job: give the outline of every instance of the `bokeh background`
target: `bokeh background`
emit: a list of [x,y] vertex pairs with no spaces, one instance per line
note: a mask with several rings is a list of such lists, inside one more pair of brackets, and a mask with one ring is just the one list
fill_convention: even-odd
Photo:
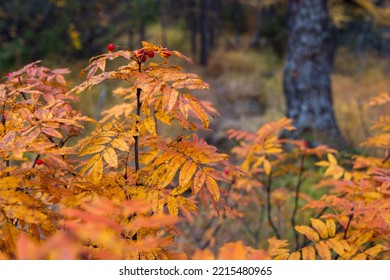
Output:
[[[106,46],[110,43],[132,49],[139,49],[142,39],[180,51],[193,59],[194,65],[182,64],[189,71],[199,73],[211,86],[211,90],[203,97],[214,102],[221,115],[214,121],[213,128],[215,134],[205,134],[213,144],[225,147],[225,129],[235,128],[255,130],[262,124],[285,115],[285,99],[283,93],[283,73],[289,41],[288,16],[288,5],[298,1],[276,0],[113,0],[88,1],[66,0],[13,0],[0,2],[0,74],[3,78],[7,73],[35,60],[43,60],[43,64],[49,67],[70,68],[72,74],[68,77],[73,85],[80,82],[79,71],[87,65],[89,58],[107,51]],[[328,11],[336,32],[335,41],[336,48],[334,65],[332,73],[332,92],[335,114],[341,131],[350,149],[357,149],[360,142],[370,134],[370,123],[380,112],[366,111],[364,104],[369,98],[390,89],[390,27],[385,24],[387,19],[376,15],[365,3],[371,3],[380,10],[389,6],[390,1],[354,1],[328,0]],[[106,84],[82,96],[79,106],[85,114],[95,117],[106,107],[115,102],[110,93],[119,84]]]

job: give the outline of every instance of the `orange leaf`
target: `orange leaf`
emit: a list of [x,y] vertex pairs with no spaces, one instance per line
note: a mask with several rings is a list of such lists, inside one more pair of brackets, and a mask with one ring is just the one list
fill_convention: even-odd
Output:
[[320,220],[319,219],[315,219],[311,218],[310,220],[311,220],[312,227],[317,231],[321,238],[325,239],[328,238],[328,231],[326,225]]
[[342,257],[344,257],[345,253],[349,248],[344,248],[343,244],[338,240],[335,238],[331,238],[327,240],[326,239],[326,244],[327,244],[329,248],[333,249],[334,253],[335,252]]
[[169,196],[167,200],[167,204],[168,210],[171,215],[176,216],[178,215],[178,204],[175,198],[176,197],[170,196]]
[[106,147],[107,146],[101,145],[91,145],[93,146],[89,146],[81,152],[78,154],[81,156],[92,154],[98,153],[103,151]]
[[184,155],[180,154],[178,154],[171,160],[167,168],[167,172],[165,176],[165,178],[161,178],[161,180],[159,183],[159,189],[165,188],[174,178],[178,169],[181,167],[184,162],[185,162],[186,158]]
[[267,175],[271,175],[270,174],[272,170],[272,167],[269,161],[268,160],[264,160],[263,163],[264,171]]
[[238,242],[233,242],[224,244],[219,250],[218,259],[223,260],[245,260],[246,258],[246,251],[242,241],[236,241]]
[[329,248],[325,243],[324,241],[320,241],[320,242],[315,244],[315,246],[320,257],[324,260],[330,260],[331,258],[331,254]]
[[10,189],[17,188],[22,180],[22,179],[18,177],[11,176],[9,177],[5,177],[0,179],[0,189]]
[[132,230],[136,230],[142,228],[159,228],[165,226],[169,226],[173,225],[178,222],[178,217],[165,214],[160,213],[162,214],[156,214],[152,216],[142,217],[138,216],[128,225],[128,229]]
[[110,166],[116,169],[118,166],[117,156],[113,148],[108,148],[103,151],[102,155],[104,159],[107,163]]
[[142,121],[142,125],[144,125],[147,131],[153,135],[156,135],[156,124],[153,117],[149,117],[147,118]]
[[101,157],[99,158],[98,158],[94,164],[91,169],[92,171],[92,176],[93,182],[96,186],[100,181],[101,180],[103,173],[103,162]]
[[211,177],[207,176],[206,180],[206,184],[207,188],[211,195],[215,202],[219,201],[220,195],[220,191],[217,182]]
[[336,232],[336,225],[334,220],[329,218],[330,219],[326,219],[326,225],[328,232],[329,237],[331,237],[335,236]]
[[367,258],[366,254],[362,253],[360,253],[358,254],[351,259],[353,260],[366,260]]
[[206,250],[196,250],[193,256],[192,255],[192,260],[214,260],[215,258],[213,254],[209,249],[204,249]]
[[113,139],[111,143],[109,144],[113,147],[120,150],[125,152],[129,151],[129,147],[125,140],[122,138],[116,138],[114,139]]
[[311,246],[306,247],[302,248],[302,259],[305,260],[315,260],[315,249]]
[[288,260],[300,260],[301,256],[300,252],[294,252],[290,254],[288,258]]
[[383,245],[379,244],[376,245],[366,250],[365,253],[366,254],[371,257],[374,258],[383,251],[384,251],[385,247]]
[[186,185],[191,179],[195,172],[197,168],[197,164],[195,162],[191,161],[187,161],[183,166],[181,169],[179,176],[179,185]]
[[288,246],[288,241],[286,240],[280,240],[274,237],[268,239],[267,240],[269,244],[268,252],[270,256],[275,256],[288,253],[286,254],[288,255],[289,250],[290,249],[284,248]]
[[41,129],[43,133],[49,136],[51,136],[57,138],[61,138],[63,137],[62,134],[55,129],[50,127],[42,127],[42,129]]
[[203,171],[204,170],[198,170],[195,175],[194,178],[194,190],[193,190],[195,194],[203,187],[205,181],[207,176],[206,175]]
[[318,242],[320,239],[318,233],[314,231],[314,230],[307,226],[295,226],[295,230],[304,235],[309,239],[314,242]]

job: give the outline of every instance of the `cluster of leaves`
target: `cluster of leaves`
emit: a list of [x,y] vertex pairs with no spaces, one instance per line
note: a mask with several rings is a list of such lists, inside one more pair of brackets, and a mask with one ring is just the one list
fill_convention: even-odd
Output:
[[[384,115],[371,126],[380,132],[361,143],[364,147],[376,149],[378,156],[368,156],[356,155],[346,158],[338,157],[338,152],[325,146],[307,147],[307,142],[282,139],[278,137],[282,129],[293,129],[290,120],[284,118],[261,127],[255,134],[241,131],[229,131],[230,137],[238,140],[239,144],[231,150],[241,162],[241,167],[248,175],[235,178],[230,196],[234,200],[244,204],[243,209],[255,204],[258,208],[259,216],[261,211],[266,215],[271,233],[268,229],[269,243],[268,253],[273,259],[374,259],[383,257],[389,249],[390,223],[390,202],[389,198],[390,176],[389,168],[390,126],[390,117]],[[307,160],[314,161],[323,173],[324,178],[320,179],[315,186],[317,191],[323,190],[324,195],[318,199],[314,199],[301,190],[302,183],[312,172],[304,165]],[[260,228],[261,220],[248,222],[245,230],[256,237],[268,227]],[[289,172],[295,174],[297,183],[274,187],[273,182],[281,183],[277,178],[286,177]],[[389,95],[384,93],[369,102],[367,106],[382,105],[390,103]],[[300,215],[300,222],[310,221],[310,226],[296,224]],[[305,212],[298,216],[299,208]],[[295,243],[295,250],[289,245]]]
[[[0,87],[0,101],[2,105],[0,191],[0,250],[2,258],[57,258],[84,259],[88,258],[139,259],[160,259],[173,258],[173,252],[166,250],[176,233],[174,226],[180,216],[189,219],[198,208],[198,197],[206,204],[210,202],[216,207],[223,205],[223,191],[217,182],[229,180],[219,167],[234,169],[227,157],[194,133],[198,129],[209,129],[208,115],[215,111],[213,107],[190,94],[188,90],[209,88],[196,74],[184,73],[180,67],[168,65],[169,56],[182,58],[192,62],[181,53],[143,42],[143,48],[135,51],[123,50],[107,53],[91,59],[90,64],[81,72],[86,75],[85,82],[69,90],[63,75],[67,73],[65,69],[53,70],[40,66],[38,62],[28,65],[19,71],[11,73]],[[123,100],[121,104],[105,111],[103,121],[97,122],[72,109],[70,101],[77,101],[77,95],[86,89],[110,79],[126,80],[130,87],[118,89],[115,94]],[[157,133],[159,125],[173,125],[173,123],[182,127],[186,133],[175,139]],[[125,64],[112,71],[106,71],[107,62],[118,58],[125,59]],[[92,122],[97,126],[90,135],[81,135],[83,128],[82,122]],[[142,56],[152,53],[160,55],[147,64]],[[78,136],[71,144],[68,140]]]
[[[240,167],[230,164],[228,155],[220,153],[195,133],[200,129],[209,130],[209,115],[218,114],[211,104],[195,97],[189,91],[207,89],[208,85],[195,74],[183,72],[182,67],[169,65],[171,57],[192,61],[179,52],[142,41],[142,49],[112,51],[93,58],[81,74],[87,77],[80,85],[70,88],[64,77],[66,69],[50,70],[36,62],[8,75],[0,86],[0,259],[166,259],[370,259],[381,258],[389,248],[390,222],[390,153],[390,116],[383,115],[371,128],[380,131],[361,145],[376,150],[377,156],[354,156],[342,159],[337,151],[326,146],[309,147],[305,141],[282,139],[281,130],[293,130],[292,121],[285,118],[266,124],[253,133],[231,130],[227,135],[238,143],[232,150]],[[79,94],[107,80],[123,80],[129,86],[113,91],[121,103],[103,112],[100,122],[87,117],[72,108]],[[192,231],[197,247],[188,252],[181,249],[176,237],[182,232],[178,224],[184,220],[189,230],[193,230],[194,214],[199,215],[202,204],[209,218],[203,240]],[[255,242],[247,246],[241,241],[218,244],[218,254],[209,250],[219,232],[231,217]],[[381,106],[390,102],[389,95],[384,93],[371,101],[368,106]],[[177,137],[163,134],[163,127],[179,126],[184,132]],[[318,177],[316,189],[309,193],[301,188],[312,176]],[[259,240],[268,239],[268,251],[260,249]],[[91,133],[84,133],[85,122],[95,125]],[[116,59],[125,63],[115,68],[111,61]],[[253,221],[248,209],[257,215]],[[289,182],[279,178],[297,178]],[[324,176],[318,176],[317,165]]]

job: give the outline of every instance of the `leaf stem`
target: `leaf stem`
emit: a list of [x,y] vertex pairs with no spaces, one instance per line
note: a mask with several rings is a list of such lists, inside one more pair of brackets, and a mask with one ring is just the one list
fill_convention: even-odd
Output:
[[266,191],[267,198],[266,196],[267,202],[267,215],[268,221],[275,234],[278,239],[282,238],[281,237],[275,225],[272,220],[271,213],[272,209],[271,202],[271,189],[272,177],[272,173],[271,171],[267,178]]
[[303,181],[303,177],[304,165],[305,154],[303,151],[302,154],[300,158],[299,169],[298,179],[297,183],[295,187],[295,192],[294,207],[293,212],[291,218],[291,223],[294,234],[296,249],[297,251],[299,248],[299,244],[298,233],[295,229],[296,223],[296,217],[298,209],[298,203],[299,199],[300,187]]
[[[136,172],[140,169],[139,164],[139,136],[136,136],[134,137],[135,141],[135,170]],[[139,88],[137,88],[137,114],[138,118],[140,116],[141,104],[140,98],[141,92],[142,90]],[[138,132],[138,128],[136,128],[137,133]]]

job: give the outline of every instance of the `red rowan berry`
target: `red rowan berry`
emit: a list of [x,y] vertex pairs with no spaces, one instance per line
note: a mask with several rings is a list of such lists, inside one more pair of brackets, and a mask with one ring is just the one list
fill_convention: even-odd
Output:
[[150,58],[153,58],[154,56],[154,52],[151,50],[147,52],[147,56]]
[[114,51],[116,47],[114,44],[110,43],[107,47],[108,50],[110,51]]

